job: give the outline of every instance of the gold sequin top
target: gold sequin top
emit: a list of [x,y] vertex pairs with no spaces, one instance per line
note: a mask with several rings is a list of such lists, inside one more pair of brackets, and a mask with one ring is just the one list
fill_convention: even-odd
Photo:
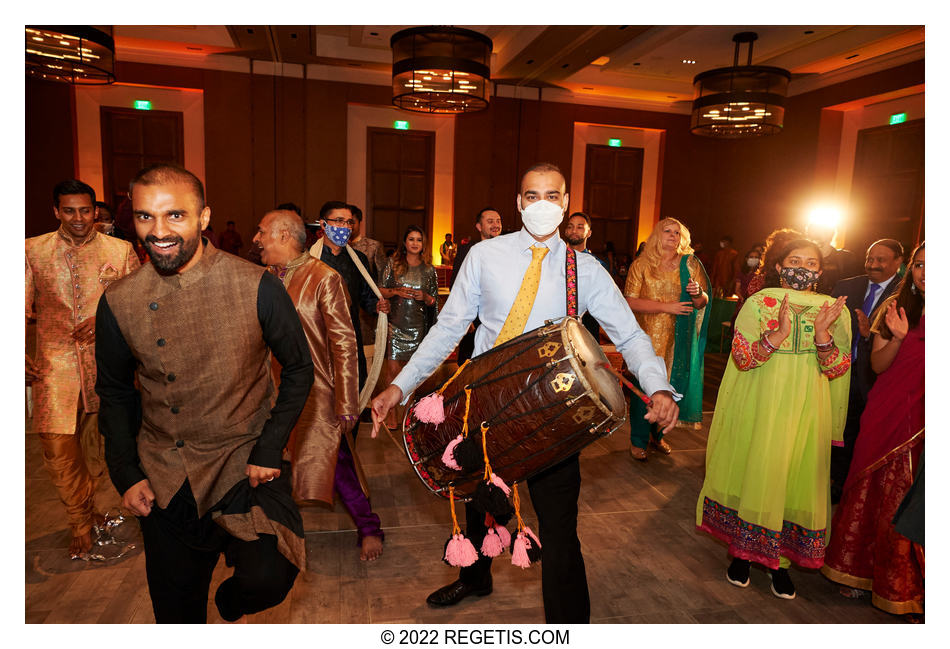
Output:
[[[641,256],[634,261],[627,275],[623,296],[663,302],[679,302],[681,293],[679,270],[680,258],[677,258],[676,268],[668,271],[657,269],[654,277],[647,277],[645,259]],[[674,340],[675,316],[667,313],[648,313],[634,312],[640,327],[651,337],[656,355],[664,359],[669,377],[674,355]],[[695,280],[708,295],[709,289],[703,272],[695,257],[691,257],[687,263],[691,278]]]

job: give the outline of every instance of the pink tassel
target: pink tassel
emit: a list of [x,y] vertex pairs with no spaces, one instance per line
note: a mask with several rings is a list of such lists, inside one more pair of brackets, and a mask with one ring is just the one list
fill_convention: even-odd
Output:
[[445,559],[450,565],[458,567],[466,567],[475,563],[478,557],[475,549],[470,540],[461,534],[455,534],[449,542],[446,548],[445,555]]
[[491,483],[500,488],[504,492],[506,496],[510,496],[511,490],[500,477],[493,473],[491,473],[490,479]]
[[482,543],[481,550],[481,554],[487,557],[497,557],[503,552],[504,545],[495,528],[489,528]]
[[529,543],[533,544],[540,548],[542,547],[538,538],[535,534],[529,527],[525,526],[523,530],[526,536],[529,537]]
[[511,560],[512,564],[523,569],[530,567],[531,563],[527,553],[527,542],[523,532],[518,532],[517,536],[514,543]]
[[510,532],[503,526],[499,525],[495,525],[494,528],[500,539],[503,547],[509,547],[511,542]]
[[434,392],[420,399],[413,410],[418,421],[425,423],[440,424],[445,420],[445,416],[443,406],[443,397],[439,392]]
[[463,440],[463,436],[460,434],[447,445],[441,458],[443,463],[448,467],[454,470],[460,470],[463,468],[458,465],[454,458],[453,450]]

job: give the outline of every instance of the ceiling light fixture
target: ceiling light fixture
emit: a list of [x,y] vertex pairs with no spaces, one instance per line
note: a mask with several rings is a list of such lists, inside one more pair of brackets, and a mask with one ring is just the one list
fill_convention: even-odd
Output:
[[[699,135],[724,138],[749,138],[780,133],[784,125],[785,99],[791,75],[787,70],[777,67],[752,65],[752,43],[758,38],[755,32],[742,32],[734,35],[735,49],[733,67],[712,69],[696,75],[693,81],[694,97],[690,132]],[[749,44],[747,65],[739,66],[739,50],[742,43]]]
[[88,26],[29,26],[25,26],[25,58],[27,75],[41,79],[79,84],[112,84],[115,80],[115,46],[111,33],[102,30],[110,27],[101,29]]
[[[491,39],[477,32],[463,28],[439,26],[426,26],[401,30],[392,36],[391,45],[393,56],[392,72],[393,104],[400,108],[418,112],[454,114],[479,111],[489,107],[490,62],[493,45]],[[420,83],[423,79],[426,83],[424,89]]]

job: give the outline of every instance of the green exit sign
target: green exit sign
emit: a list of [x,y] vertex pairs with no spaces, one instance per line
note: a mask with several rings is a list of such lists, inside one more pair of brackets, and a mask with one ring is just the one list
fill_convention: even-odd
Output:
[[608,140],[608,146],[613,147],[621,147],[622,143],[621,139],[615,138],[613,138]]
[[898,113],[896,114],[892,114],[889,119],[889,125],[893,125],[902,123],[907,120],[907,113]]
[[135,100],[133,103],[134,108],[138,110],[152,110],[152,102],[148,100]]
[[408,121],[398,120],[394,122],[394,128],[397,130],[409,130],[410,126]]

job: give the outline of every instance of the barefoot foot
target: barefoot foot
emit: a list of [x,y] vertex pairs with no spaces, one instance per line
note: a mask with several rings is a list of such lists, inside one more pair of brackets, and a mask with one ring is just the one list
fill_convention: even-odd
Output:
[[374,561],[383,553],[383,540],[378,536],[365,536],[361,543],[360,559],[364,561]]
[[68,551],[71,559],[80,559],[90,551],[92,543],[91,531],[90,531],[78,536],[74,536],[71,540]]

